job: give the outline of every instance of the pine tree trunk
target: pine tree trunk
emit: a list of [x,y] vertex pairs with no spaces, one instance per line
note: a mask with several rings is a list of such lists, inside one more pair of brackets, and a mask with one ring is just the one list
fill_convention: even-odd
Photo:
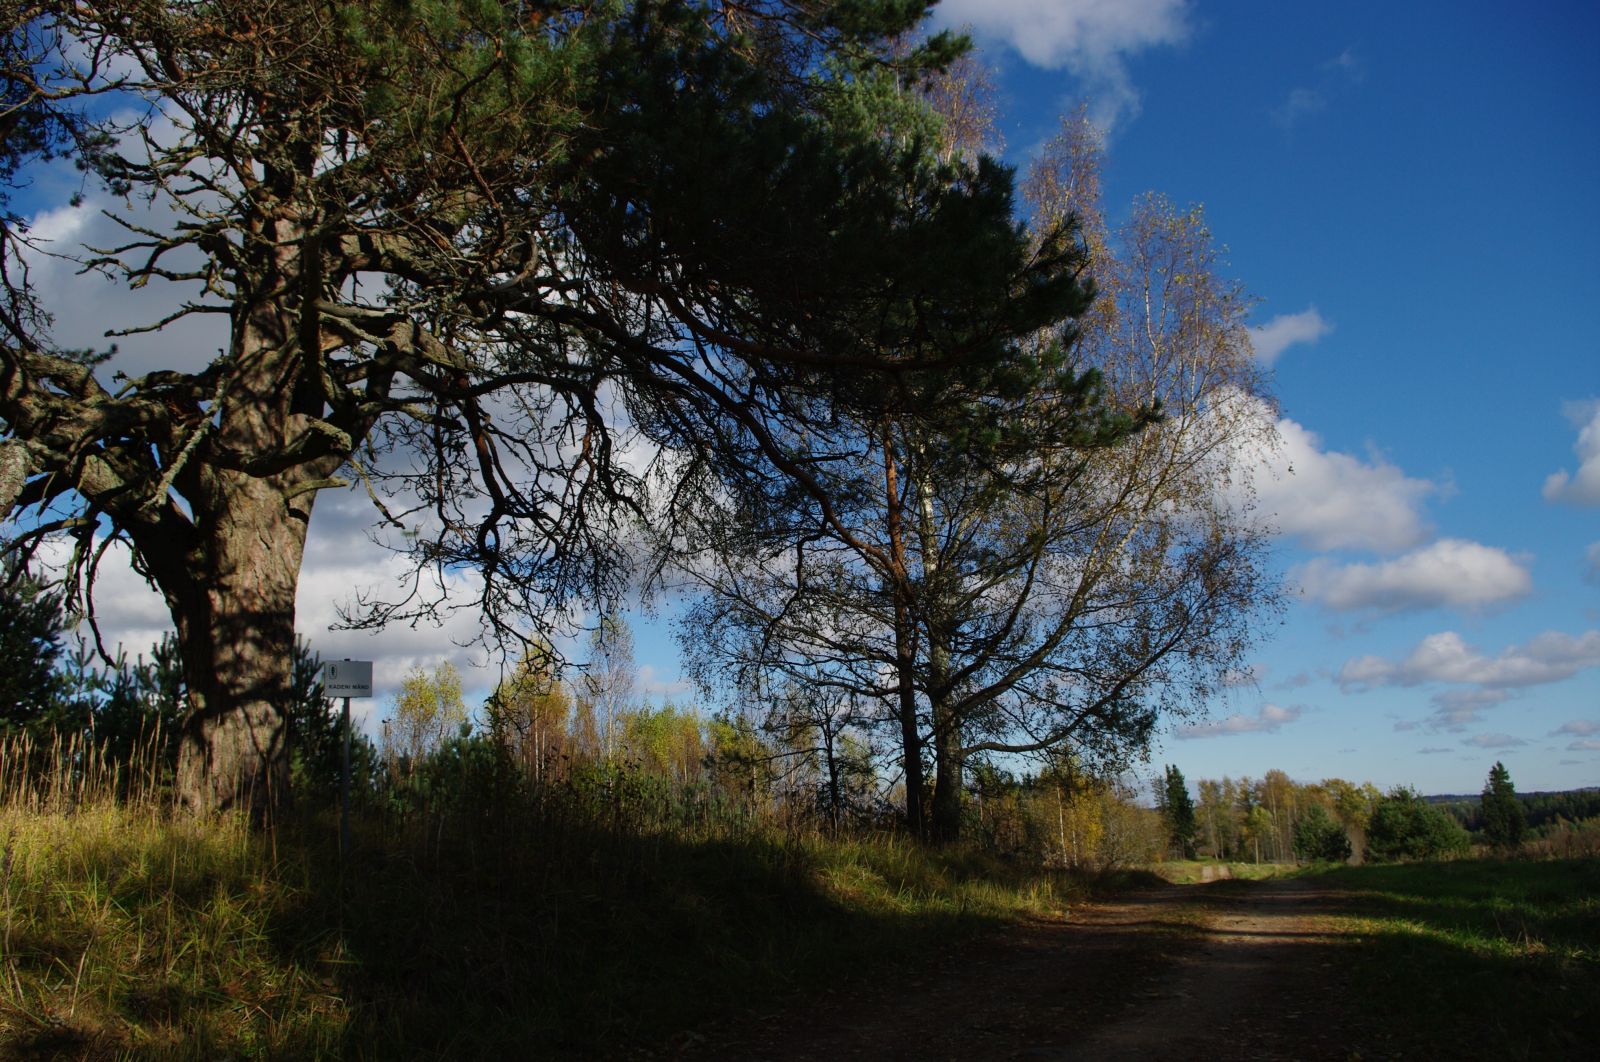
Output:
[[942,596],[940,544],[936,533],[932,483],[928,481],[927,460],[919,460],[914,467],[918,498],[918,533],[924,584],[921,617],[927,642],[927,684],[934,746],[935,772],[931,832],[936,844],[954,844],[960,837],[964,759],[961,752],[963,735],[962,720],[957,718],[951,703],[950,664]]
[[901,501],[891,425],[885,422],[882,435],[885,469],[887,526],[892,561],[897,569],[890,577],[894,609],[894,628],[898,701],[897,706],[901,733],[907,824],[912,835],[920,838],[926,836],[927,822],[923,802],[925,783],[922,760],[922,745],[916,710],[913,641],[914,633],[907,603],[908,568],[906,561]]
[[960,840],[961,814],[961,794],[964,778],[964,762],[960,752],[961,734],[943,697],[936,697],[933,711],[935,766],[935,776],[932,821],[932,834],[935,841],[941,844],[952,844]]
[[[288,797],[288,750],[284,707],[292,676],[296,589],[317,481],[334,473],[345,454],[333,453],[295,463],[281,472],[255,472],[208,460],[185,481],[193,515],[193,536],[186,545],[180,571],[169,561],[158,577],[173,617],[190,696],[190,708],[181,737],[177,792],[184,806],[197,813],[244,808],[258,821],[267,821]],[[303,276],[303,242],[311,209],[280,205],[254,219],[257,239],[248,245],[253,269],[244,271],[213,439],[221,452],[260,458],[277,453],[308,428],[308,417],[321,416],[323,401],[306,362],[322,341],[315,320],[303,317],[282,292],[317,291],[317,279]],[[147,557],[168,547],[160,542],[140,545]],[[269,183],[292,184],[292,174],[269,174]]]
[[295,596],[308,516],[309,496],[299,499],[292,513],[278,481],[220,472],[233,481],[226,487],[227,508],[210,520],[203,554],[186,593],[170,599],[191,706],[181,737],[177,795],[188,809],[201,813],[238,808],[248,810],[257,821],[269,819],[287,797],[288,767],[287,730],[283,707],[292,679]]

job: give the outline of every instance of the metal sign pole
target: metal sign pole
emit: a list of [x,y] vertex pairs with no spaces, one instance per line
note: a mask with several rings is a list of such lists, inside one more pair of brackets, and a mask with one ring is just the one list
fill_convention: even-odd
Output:
[[343,766],[341,784],[340,849],[341,861],[347,856],[349,845],[349,797],[351,742],[350,705],[351,698],[347,696],[343,700],[342,724],[343,732]]
[[372,697],[372,661],[346,660],[324,663],[323,682],[324,696],[330,699],[342,697],[343,765],[341,777],[339,847],[341,864],[349,853],[349,801],[351,748],[352,742],[350,704],[352,697]]

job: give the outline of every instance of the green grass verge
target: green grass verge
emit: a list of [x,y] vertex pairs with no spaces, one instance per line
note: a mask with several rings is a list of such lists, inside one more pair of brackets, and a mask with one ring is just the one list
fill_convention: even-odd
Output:
[[106,805],[65,814],[1,809],[0,1052],[85,1057],[593,1057],[664,1044],[706,1023],[923,953],[1004,921],[1054,913],[1077,887],[1067,880],[964,853],[934,853],[894,838],[846,840],[761,834],[693,842],[528,819],[359,823],[353,857],[341,871],[332,822],[312,819],[264,836],[234,820],[172,821],[154,810]]
[[1334,923],[1359,944],[1346,953],[1356,968],[1359,1004],[1383,1031],[1387,1051],[1399,1056],[1519,1059],[1588,1058],[1600,1039],[1600,859],[1542,861],[1463,860],[1454,862],[1342,867],[1318,874],[1309,880],[1345,895]]

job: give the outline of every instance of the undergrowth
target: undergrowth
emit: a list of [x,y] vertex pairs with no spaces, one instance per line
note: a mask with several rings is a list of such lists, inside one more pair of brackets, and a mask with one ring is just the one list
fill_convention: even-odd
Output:
[[0,1054],[209,1059],[224,1057],[594,1057],[669,1046],[711,1021],[771,1006],[795,990],[819,987],[936,949],[1005,920],[1054,914],[1079,888],[1068,879],[965,851],[935,852],[890,833],[849,837],[775,826],[752,817],[699,815],[692,830],[556,794],[437,814],[369,809],[355,817],[350,856],[340,861],[336,817],[304,808],[269,833],[234,818],[188,819],[169,812],[155,774],[133,786],[126,775],[90,777],[82,750],[57,762],[66,780],[26,783],[10,747],[0,762],[0,903]]

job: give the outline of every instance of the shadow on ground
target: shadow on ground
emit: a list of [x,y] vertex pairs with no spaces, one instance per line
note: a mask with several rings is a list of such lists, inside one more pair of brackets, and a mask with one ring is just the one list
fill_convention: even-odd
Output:
[[1600,978],[1593,962],[1551,962],[1537,953],[1502,954],[1463,942],[1399,931],[1370,920],[1379,899],[1344,880],[1285,879],[1159,888],[1075,910],[1066,923],[1037,923],[975,946],[897,984],[801,1007],[708,1045],[704,1057],[762,1058],[785,1062],[813,1059],[1318,1059],[1445,1058],[1554,1059],[1590,1057],[1600,999]]

